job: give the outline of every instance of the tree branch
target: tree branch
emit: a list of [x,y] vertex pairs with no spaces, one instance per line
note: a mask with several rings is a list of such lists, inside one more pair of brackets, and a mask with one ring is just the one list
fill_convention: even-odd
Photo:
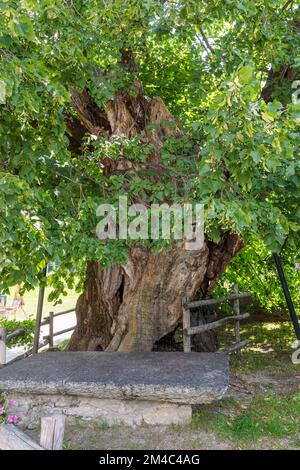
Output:
[[282,10],[283,11],[288,8],[292,3],[293,5],[293,0],[289,0],[283,5]]
[[200,26],[200,32],[202,39],[203,40],[205,44],[207,49],[213,54],[215,55],[215,51],[211,45],[209,43],[208,39],[207,39],[205,34],[202,28]]

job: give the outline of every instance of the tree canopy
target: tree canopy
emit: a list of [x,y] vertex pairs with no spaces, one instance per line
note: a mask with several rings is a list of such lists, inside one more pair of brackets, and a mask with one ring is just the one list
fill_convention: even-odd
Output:
[[[132,201],[137,197],[148,202],[177,201],[199,201],[205,205],[207,236],[217,243],[223,230],[240,234],[246,240],[262,240],[270,250],[277,251],[284,245],[293,248],[299,245],[300,215],[299,137],[300,109],[297,99],[297,81],[300,77],[300,10],[296,1],[268,0],[181,0],[158,1],[148,0],[1,0],[0,5],[0,216],[0,276],[3,289],[23,280],[27,289],[37,283],[47,262],[59,259],[61,268],[48,278],[54,287],[53,298],[64,290],[64,279],[71,287],[77,274],[84,274],[87,260],[98,260],[105,266],[124,261],[130,241],[102,242],[95,237],[96,209],[101,202],[115,202],[124,191]],[[153,181],[150,168],[145,172],[105,174],[103,160],[113,163],[121,154],[134,163],[143,161],[152,151],[151,144],[143,142],[141,134],[110,136],[104,125],[102,133],[84,127],[75,102],[79,93],[89,92],[88,105],[105,109],[120,90],[134,97],[140,93],[141,85],[146,96],[162,98],[176,120],[172,123],[180,129],[178,135],[165,137],[161,150],[160,178]],[[98,130],[102,119],[100,113],[94,127]]]

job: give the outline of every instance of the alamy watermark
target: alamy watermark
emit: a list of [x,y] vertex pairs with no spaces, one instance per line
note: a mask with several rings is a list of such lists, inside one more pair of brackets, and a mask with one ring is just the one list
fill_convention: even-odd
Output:
[[114,239],[125,240],[129,239],[134,240],[180,240],[184,241],[186,250],[201,250],[204,243],[204,208],[203,204],[193,204],[189,203],[169,205],[165,203],[161,204],[152,204],[149,207],[143,204],[133,204],[128,207],[128,200],[127,196],[120,196],[117,207],[111,204],[102,204],[97,207],[96,215],[101,218],[96,227],[96,234],[99,239],[103,240]]

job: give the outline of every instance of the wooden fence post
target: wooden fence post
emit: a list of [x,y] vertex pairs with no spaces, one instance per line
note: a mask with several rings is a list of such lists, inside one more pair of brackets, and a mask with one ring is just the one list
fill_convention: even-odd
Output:
[[[39,348],[40,334],[40,330],[42,318],[43,307],[44,299],[45,288],[44,286],[39,288],[38,301],[36,317],[35,329],[33,346],[32,353],[37,355]],[[42,274],[46,279],[47,271],[47,267],[45,267]]]
[[6,332],[5,328],[0,328],[0,366],[6,364]]
[[[241,343],[240,342],[240,322],[241,321],[237,320],[234,322],[235,332],[235,339],[237,344]],[[237,299],[233,301],[233,308],[234,312],[237,316],[240,315],[240,301],[241,300]],[[237,294],[238,294],[238,286],[236,283],[234,286],[234,293]],[[239,348],[236,352],[237,356],[240,357],[241,357],[241,351]]]
[[183,344],[184,352],[191,352],[191,337],[188,332],[188,331],[190,327],[190,316],[191,318],[190,310],[187,305],[189,300],[187,296],[182,299],[183,320]]
[[50,312],[49,315],[49,348],[53,348],[54,344],[54,340],[53,336],[54,332],[54,312]]
[[61,450],[62,448],[64,435],[65,421],[65,416],[62,414],[58,415],[55,415],[47,417],[41,417],[41,427],[40,446],[48,450]]

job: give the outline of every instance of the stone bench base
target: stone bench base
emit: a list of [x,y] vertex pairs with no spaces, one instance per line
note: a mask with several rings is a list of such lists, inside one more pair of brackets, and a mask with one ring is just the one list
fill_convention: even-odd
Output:
[[191,353],[169,352],[129,353],[83,352],[49,352],[38,354],[0,369],[0,390],[6,391],[10,397],[17,401],[20,413],[26,421],[37,421],[41,416],[62,411],[64,414],[86,418],[100,418],[110,425],[123,423],[128,425],[151,424],[180,424],[190,422],[192,405],[210,403],[223,397],[228,387],[228,356],[223,353]]
[[9,393],[9,399],[13,399],[17,404],[12,408],[14,412],[22,417],[22,423],[25,425],[38,425],[41,417],[61,412],[67,416],[85,419],[98,419],[105,424],[109,426],[118,425],[126,425],[133,426],[146,424],[151,425],[187,424],[191,422],[192,410],[191,405],[181,405],[173,403],[167,403],[155,401],[106,399],[75,396],[51,395],[23,394]]

